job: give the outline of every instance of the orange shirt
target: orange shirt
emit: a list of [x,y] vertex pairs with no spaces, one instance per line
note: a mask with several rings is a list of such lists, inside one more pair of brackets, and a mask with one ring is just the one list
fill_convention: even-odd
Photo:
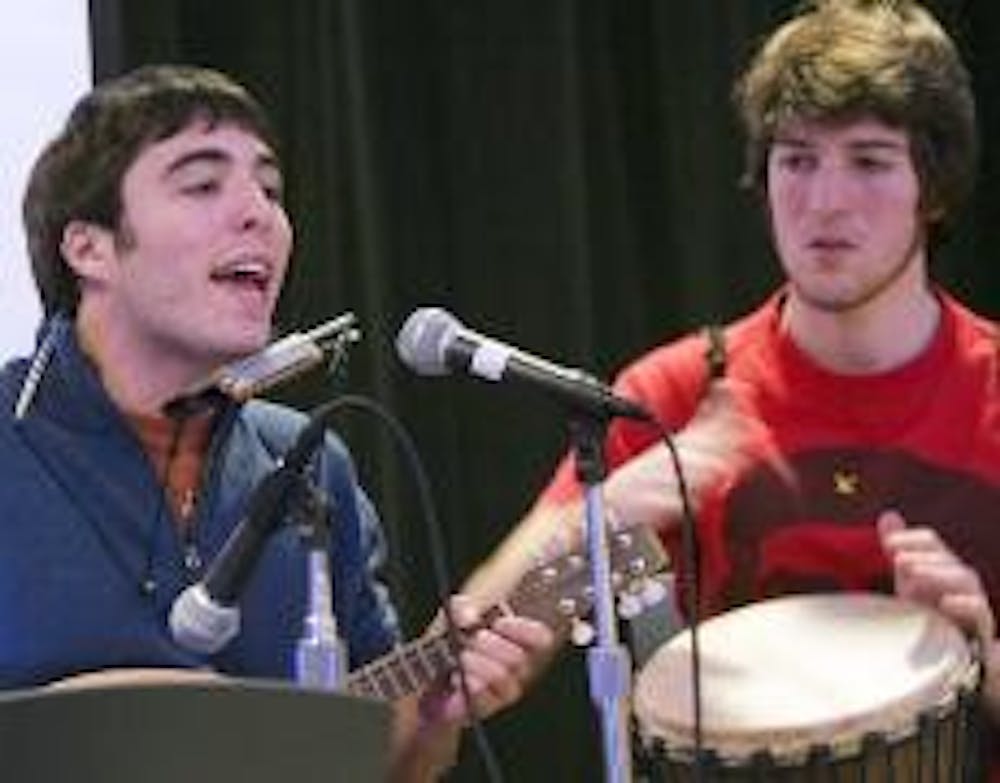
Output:
[[186,533],[193,518],[198,499],[201,471],[211,436],[213,421],[212,414],[207,414],[191,418],[180,424],[169,418],[151,415],[129,414],[128,420],[154,467],[157,476],[165,489],[167,498],[180,533]]

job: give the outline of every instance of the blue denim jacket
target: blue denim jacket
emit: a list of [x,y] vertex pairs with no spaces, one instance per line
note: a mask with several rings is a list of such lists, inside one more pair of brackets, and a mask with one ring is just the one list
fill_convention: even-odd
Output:
[[[86,671],[128,666],[207,667],[235,676],[289,678],[304,607],[306,573],[304,546],[293,526],[284,526],[270,538],[241,597],[241,633],[217,654],[206,659],[182,649],[171,639],[166,619],[175,596],[202,573],[185,565],[184,551],[156,474],[140,443],[104,391],[93,367],[79,349],[69,323],[58,317],[48,327],[54,349],[24,418],[16,422],[13,413],[29,364],[26,360],[12,362],[0,372],[0,687],[31,686]],[[331,556],[336,615],[353,666],[386,652],[399,640],[398,619],[376,572],[384,556],[384,540],[375,511],[358,484],[348,452],[336,437],[329,435],[315,474],[332,507]],[[192,542],[203,563],[209,563],[245,512],[252,491],[290,446],[306,420],[303,415],[277,405],[256,401],[224,410],[217,422],[203,472]],[[141,588],[146,580],[157,585],[151,594]]]

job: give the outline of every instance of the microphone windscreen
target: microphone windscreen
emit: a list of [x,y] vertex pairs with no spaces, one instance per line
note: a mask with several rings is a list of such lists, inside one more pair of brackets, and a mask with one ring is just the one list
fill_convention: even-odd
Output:
[[397,335],[396,344],[397,353],[402,362],[419,375],[444,375],[450,372],[446,359],[446,350],[462,327],[458,319],[442,308],[426,307],[415,310],[407,319]]

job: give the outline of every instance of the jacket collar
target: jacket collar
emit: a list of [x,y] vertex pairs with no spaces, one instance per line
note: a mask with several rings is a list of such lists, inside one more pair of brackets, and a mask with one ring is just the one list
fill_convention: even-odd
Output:
[[[33,408],[38,405],[38,412],[67,428],[83,431],[101,431],[111,427],[121,426],[124,418],[104,387],[98,369],[81,347],[72,320],[63,313],[52,317],[42,332],[32,363],[40,364],[40,377],[37,390],[26,415],[30,418]],[[229,426],[240,408],[238,404],[228,400],[220,408],[218,426]],[[46,360],[40,356],[48,341],[51,346],[51,356]]]

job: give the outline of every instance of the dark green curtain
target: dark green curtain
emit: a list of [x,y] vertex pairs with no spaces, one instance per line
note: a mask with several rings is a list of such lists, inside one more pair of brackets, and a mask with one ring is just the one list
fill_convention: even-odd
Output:
[[[220,67],[252,86],[274,114],[281,137],[297,238],[296,262],[279,312],[284,327],[307,327],[348,308],[358,313],[366,336],[351,358],[346,380],[301,383],[284,396],[304,408],[345,390],[372,395],[393,411],[413,433],[431,473],[455,584],[487,555],[526,509],[565,446],[563,416],[546,401],[522,393],[460,381],[416,379],[399,366],[391,343],[404,317],[419,304],[442,304],[475,328],[547,356],[606,375],[640,350],[708,322],[726,321],[757,303],[779,280],[754,198],[740,192],[741,142],[730,105],[730,83],[761,36],[797,4],[796,0],[627,0],[290,0],[160,0],[154,3],[90,0],[96,35],[96,73],[104,77],[149,61],[188,61]],[[1000,136],[1000,15],[994,3],[943,0],[932,5],[955,34],[975,74],[985,149],[981,191],[954,239],[937,258],[938,276],[984,313],[1000,313],[1000,278],[992,256],[1000,214],[999,162],[991,141]],[[491,721],[490,731],[509,780],[600,780],[602,763],[579,652],[570,650],[519,707]],[[385,519],[392,546],[391,579],[409,631],[416,634],[436,607],[426,533],[410,478],[388,436],[372,417],[351,415],[339,426]],[[482,768],[468,748],[454,780],[483,780]]]

